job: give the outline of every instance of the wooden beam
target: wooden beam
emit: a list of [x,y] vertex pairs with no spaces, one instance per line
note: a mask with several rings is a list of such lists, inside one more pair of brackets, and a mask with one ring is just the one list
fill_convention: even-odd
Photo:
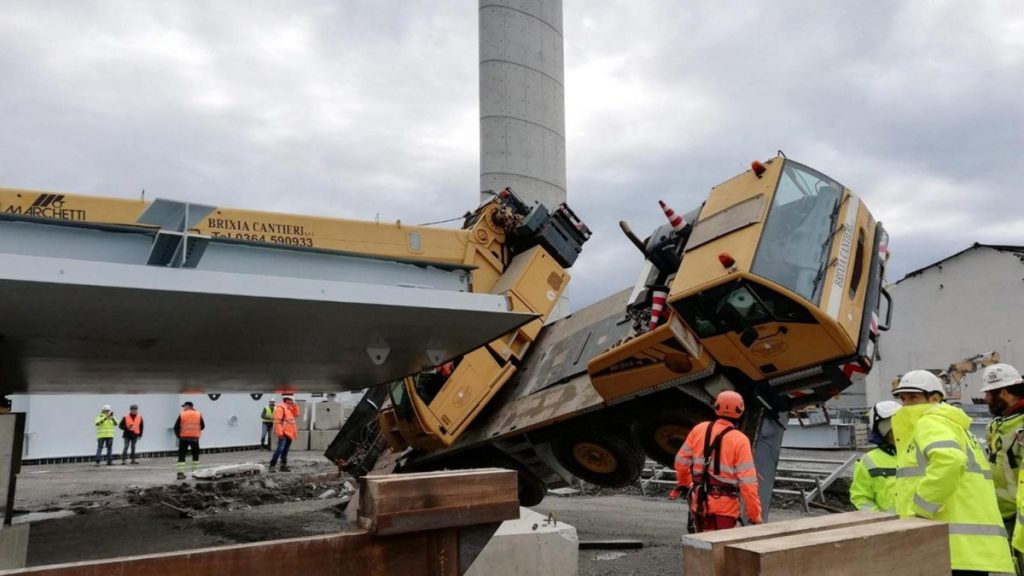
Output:
[[863,511],[857,511],[840,514],[802,518],[794,520],[770,523],[683,536],[683,574],[690,576],[720,576],[725,574],[725,550],[728,545],[763,539],[795,534],[801,534],[834,528],[895,520],[896,516],[892,514]]
[[285,576],[332,576],[339,575],[382,576],[393,574],[408,576],[459,576],[458,541],[455,529],[377,538],[362,530],[353,532],[211,548],[196,550],[46,566],[3,573],[39,576],[137,576],[141,574],[159,574],[163,576],[223,576],[229,574],[269,574]]
[[725,551],[726,575],[731,576],[819,576],[826,573],[832,576],[863,576],[867,574],[882,574],[898,571],[900,576],[930,576],[950,573],[948,524],[917,518],[913,518],[839,528],[728,545]]
[[360,481],[359,525],[377,535],[390,535],[426,530],[493,523],[519,517],[516,472],[502,469],[481,469],[380,476],[364,476]]

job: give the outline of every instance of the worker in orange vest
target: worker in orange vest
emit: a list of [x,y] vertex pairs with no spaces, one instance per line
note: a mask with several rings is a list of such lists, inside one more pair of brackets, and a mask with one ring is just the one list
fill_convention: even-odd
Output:
[[677,485],[668,498],[674,500],[684,491],[688,492],[690,511],[688,529],[690,533],[736,527],[741,514],[740,503],[741,498],[750,523],[762,523],[762,509],[758,493],[758,479],[749,438],[736,428],[745,410],[744,400],[738,392],[726,390],[718,394],[715,403],[716,420],[699,423],[692,429],[676,456]]
[[130,407],[130,412],[122,418],[119,424],[119,428],[123,431],[123,439],[124,443],[122,455],[122,464],[125,466],[130,446],[131,454],[131,464],[138,464],[136,457],[136,448],[137,440],[142,437],[143,433],[144,424],[142,416],[138,412],[138,406],[133,403]]
[[205,427],[205,423],[200,412],[194,409],[192,401],[185,401],[182,406],[182,410],[174,425],[174,432],[178,439],[177,479],[182,480],[186,478],[184,471],[186,453],[191,451],[192,459],[192,473],[198,469],[200,448],[199,441],[202,431]]
[[287,464],[287,458],[290,447],[297,435],[296,419],[300,412],[299,406],[295,404],[291,394],[283,394],[282,403],[274,409],[274,432],[278,439],[278,443],[269,465],[269,472],[275,472],[278,459],[280,459],[282,472],[291,471]]

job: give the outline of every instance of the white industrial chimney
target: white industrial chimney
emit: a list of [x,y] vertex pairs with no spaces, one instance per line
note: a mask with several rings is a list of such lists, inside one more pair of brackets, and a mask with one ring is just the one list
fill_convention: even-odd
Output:
[[480,0],[480,41],[481,190],[499,191],[507,186],[528,203],[539,201],[552,209],[566,200],[566,182],[562,0]]

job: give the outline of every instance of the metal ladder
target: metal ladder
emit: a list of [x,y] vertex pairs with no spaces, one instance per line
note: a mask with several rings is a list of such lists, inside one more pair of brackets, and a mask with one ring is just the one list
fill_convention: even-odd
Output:
[[[776,483],[788,483],[796,486],[792,488],[773,488],[773,494],[800,496],[802,505],[805,512],[809,512],[810,504],[817,497],[823,505],[825,502],[824,493],[861,455],[854,454],[845,459],[808,458],[781,456],[779,460],[779,465],[776,469]],[[794,468],[791,464],[810,464],[816,467]],[[809,477],[795,476],[796,474],[804,475]]]

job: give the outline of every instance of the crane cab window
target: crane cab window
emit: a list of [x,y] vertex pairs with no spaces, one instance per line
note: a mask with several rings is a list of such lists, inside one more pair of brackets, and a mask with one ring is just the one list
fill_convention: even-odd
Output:
[[820,302],[836,218],[843,188],[839,183],[816,171],[788,160],[783,168],[752,267],[752,273],[772,281],[802,296],[815,305]]
[[718,286],[676,302],[674,306],[700,338],[706,338],[732,331],[738,333],[748,328],[772,322],[787,323],[815,323],[814,318],[802,305],[764,286],[741,280]]

